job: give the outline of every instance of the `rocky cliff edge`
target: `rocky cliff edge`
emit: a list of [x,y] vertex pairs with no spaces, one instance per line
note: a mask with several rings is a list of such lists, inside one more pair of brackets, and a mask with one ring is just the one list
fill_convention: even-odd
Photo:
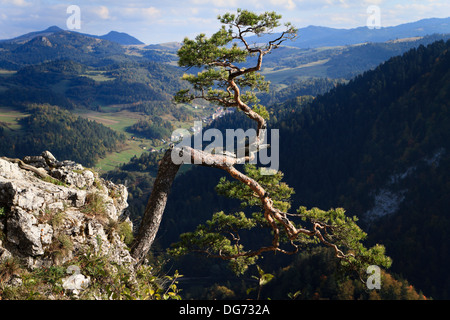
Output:
[[122,185],[116,185],[99,177],[97,173],[71,161],[59,161],[47,150],[39,156],[30,156],[20,159],[0,158],[0,263],[12,257],[17,258],[30,269],[62,264],[74,258],[78,253],[89,250],[106,255],[110,261],[123,265],[133,263],[119,226],[127,225],[132,228],[131,222],[123,215],[127,205],[127,188]]

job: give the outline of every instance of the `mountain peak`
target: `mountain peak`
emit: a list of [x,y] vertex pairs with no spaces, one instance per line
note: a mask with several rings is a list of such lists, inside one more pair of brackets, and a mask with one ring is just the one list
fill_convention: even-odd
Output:
[[59,32],[64,31],[63,29],[59,28],[60,27],[53,25],[55,26],[51,26],[41,32]]
[[11,39],[1,40],[2,41],[6,41],[18,43],[24,43],[36,37],[41,36],[47,36],[51,34],[63,31],[65,31],[57,26],[51,26],[46,29],[41,31],[39,31],[31,32]]
[[[97,36],[88,34],[78,33],[80,34],[91,37],[109,41],[117,43],[123,45],[140,45],[144,44],[144,43],[128,34],[123,32],[114,31],[110,31],[110,32],[106,34],[101,36]],[[0,40],[1,41],[8,41],[18,43],[24,43],[36,37],[41,36],[47,36],[55,33],[67,31],[55,25],[53,25],[44,30],[40,31],[36,31],[25,34],[12,39]],[[70,32],[72,30],[66,30]]]
[[99,36],[98,38],[118,43],[122,45],[139,45],[144,44],[144,43],[134,37],[130,36],[129,34],[122,32],[115,31],[111,31],[107,34],[102,36]]

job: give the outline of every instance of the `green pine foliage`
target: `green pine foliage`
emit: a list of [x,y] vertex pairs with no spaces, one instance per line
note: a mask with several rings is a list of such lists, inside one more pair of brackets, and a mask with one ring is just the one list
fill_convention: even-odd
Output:
[[[217,192],[228,197],[240,200],[243,208],[250,207],[252,213],[248,218],[244,212],[237,212],[229,215],[222,212],[215,213],[212,218],[203,225],[198,226],[194,232],[183,233],[180,237],[180,242],[176,243],[169,252],[174,255],[180,255],[195,252],[201,252],[210,257],[216,257],[224,259],[230,259],[230,266],[236,274],[243,274],[249,266],[255,264],[259,254],[257,250],[265,245],[260,242],[253,251],[244,248],[242,236],[243,230],[259,229],[270,229],[270,225],[264,217],[260,200],[248,186],[236,181],[230,182],[222,178],[216,188]],[[323,230],[325,241],[336,246],[342,253],[336,253],[341,259],[344,267],[355,272],[363,278],[367,266],[376,265],[389,268],[391,264],[391,259],[385,256],[385,248],[380,245],[376,245],[371,248],[366,248],[363,243],[367,235],[357,226],[357,217],[347,217],[343,209],[333,209],[326,211],[315,208],[308,210],[304,207],[300,207],[294,216],[300,219],[296,227],[302,229],[302,224],[307,225],[318,223],[327,227]],[[257,167],[253,165],[245,165],[245,174],[256,181],[269,193],[275,208],[284,212],[288,212],[290,208],[290,198],[294,190],[281,181],[283,174],[279,172],[274,175],[262,175]],[[299,234],[295,239],[291,239],[280,224],[280,241],[285,242],[284,250],[289,251],[289,245],[294,246],[297,250],[311,244],[322,244],[323,240],[316,235]],[[346,251],[350,252],[348,257],[344,257]],[[255,212],[255,207],[260,207]],[[266,243],[268,248],[271,243]],[[291,221],[295,220],[290,216]]]

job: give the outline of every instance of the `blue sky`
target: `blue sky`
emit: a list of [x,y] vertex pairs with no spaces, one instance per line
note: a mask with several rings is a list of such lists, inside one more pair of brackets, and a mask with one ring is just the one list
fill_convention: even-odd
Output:
[[342,28],[351,28],[366,25],[368,17],[367,8],[372,5],[378,6],[380,10],[381,26],[386,27],[433,17],[441,18],[450,17],[450,0],[444,0],[302,0],[166,0],[162,1],[146,0],[113,0],[107,1],[85,0],[0,0],[0,39],[7,39],[32,31],[42,30],[54,24],[67,30],[67,21],[71,14],[66,11],[71,4],[80,7],[80,27],[79,32],[97,35],[103,35],[112,30],[129,33],[147,44],[180,41],[187,36],[191,38],[200,33],[212,34],[219,26],[217,15],[227,12],[234,12],[238,7],[258,12],[275,11],[283,15],[283,21],[289,21],[299,28],[314,25]]

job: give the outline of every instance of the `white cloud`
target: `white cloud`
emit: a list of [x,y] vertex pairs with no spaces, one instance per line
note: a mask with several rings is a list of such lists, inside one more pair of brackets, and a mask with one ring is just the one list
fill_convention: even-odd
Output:
[[384,0],[364,0],[364,4],[368,6],[371,5],[380,5],[386,1]]
[[152,17],[159,16],[161,12],[160,10],[154,7],[148,7],[150,8],[146,8],[142,9],[143,14],[148,17]]
[[144,19],[151,18],[159,17],[161,13],[161,10],[155,7],[142,8],[134,7],[126,7],[128,8],[119,9],[118,12],[123,16],[130,18]]
[[296,8],[296,5],[293,0],[270,0],[270,3],[274,5],[278,5],[283,7],[288,10],[292,10]]
[[32,4],[29,2],[24,1],[26,0],[2,0],[1,3],[4,4],[10,4],[15,6],[22,7],[30,6]]
[[190,2],[194,5],[207,5],[215,7],[231,7],[242,6],[242,2],[246,2],[245,1],[241,1],[239,2],[236,0],[191,0]]
[[94,9],[94,12],[98,15],[96,16],[100,17],[100,18],[105,20],[110,18],[110,14],[109,9],[105,6],[101,6],[99,7]]

